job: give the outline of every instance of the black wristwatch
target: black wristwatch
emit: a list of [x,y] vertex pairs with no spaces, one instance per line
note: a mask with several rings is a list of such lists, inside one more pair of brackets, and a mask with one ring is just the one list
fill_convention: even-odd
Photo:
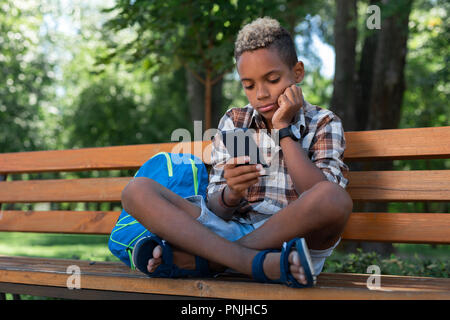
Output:
[[300,139],[300,132],[296,126],[292,125],[288,126],[279,130],[279,140],[283,139],[285,137],[290,137],[295,141],[299,141]]

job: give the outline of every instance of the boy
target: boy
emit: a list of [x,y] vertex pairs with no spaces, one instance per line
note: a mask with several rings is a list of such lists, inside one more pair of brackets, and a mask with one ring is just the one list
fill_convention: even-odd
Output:
[[[294,43],[288,32],[275,20],[268,18],[260,18],[242,28],[235,43],[235,55],[238,72],[250,105],[229,109],[219,123],[219,131],[237,128],[250,128],[260,132],[265,130],[280,139],[272,172],[263,176],[265,170],[258,164],[236,165],[249,162],[241,158],[228,158],[217,134],[213,142],[212,165],[206,203],[200,195],[184,199],[152,180],[145,178],[135,178],[127,185],[122,194],[123,208],[153,233],[165,240],[146,247],[146,240],[136,245],[133,256],[138,268],[151,276],[158,273],[158,267],[169,264],[169,268],[189,270],[199,268],[204,262],[196,256],[206,259],[209,270],[220,271],[229,268],[264,282],[278,282],[299,287],[312,285],[312,275],[316,276],[321,272],[324,262],[339,242],[341,234],[352,208],[352,201],[344,189],[347,183],[341,172],[347,168],[342,161],[345,144],[341,121],[329,111],[311,105],[303,99],[301,88],[295,85],[303,81],[304,67],[302,62],[297,60]],[[171,250],[171,257],[165,256],[164,250]],[[174,248],[166,247],[166,240]]]

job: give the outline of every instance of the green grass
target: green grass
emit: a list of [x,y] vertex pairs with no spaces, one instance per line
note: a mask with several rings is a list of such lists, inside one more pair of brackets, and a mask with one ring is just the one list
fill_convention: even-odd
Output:
[[52,234],[27,233],[11,232],[0,232],[0,255],[21,256],[35,257],[58,258],[87,260],[104,261],[119,261],[116,257],[111,254],[107,246],[109,236],[95,235]]
[[[23,233],[17,232],[0,232],[0,255],[36,257],[74,259],[97,261],[120,261],[116,257],[111,254],[107,246],[109,236],[95,235],[56,234]],[[58,300],[53,298],[25,295],[20,295],[21,300]],[[13,300],[13,295],[6,293],[6,300]]]
[[[119,261],[116,257],[111,254],[107,246],[109,236],[105,235],[86,235],[64,234],[51,234],[8,232],[0,232],[0,255],[39,257],[77,259],[84,260],[107,261]],[[416,257],[426,259],[435,259],[448,260],[450,256],[450,245],[444,245],[411,244],[394,244],[396,257],[406,259]],[[341,252],[335,250],[330,258],[342,259],[345,255]]]

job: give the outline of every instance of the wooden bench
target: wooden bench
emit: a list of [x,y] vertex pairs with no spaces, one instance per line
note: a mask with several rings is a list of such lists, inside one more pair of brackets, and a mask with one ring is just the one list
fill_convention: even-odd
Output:
[[[370,274],[338,274],[322,273],[318,278],[317,286],[309,289],[294,289],[281,285],[261,284],[244,277],[220,277],[216,279],[151,279],[136,271],[131,270],[122,263],[5,256],[0,256],[0,292],[71,298],[132,298],[136,299],[179,298],[284,299],[450,299],[450,279],[385,275],[381,275],[381,289],[369,290],[365,284]],[[121,192],[131,177],[122,177],[46,180],[5,181],[8,174],[124,169],[137,169],[151,156],[162,151],[173,151],[175,143],[154,144],[54,151],[25,152],[0,154],[0,203],[73,202],[120,202]],[[346,133],[347,145],[346,162],[395,159],[423,159],[450,158],[450,127],[386,130]],[[424,171],[361,171],[348,173],[349,184],[348,191],[355,201],[394,202],[433,201],[450,201],[450,170],[428,170]],[[343,235],[343,240],[355,240],[408,243],[450,244],[450,213],[407,213],[353,212]],[[87,234],[109,234],[120,212],[112,211],[34,211],[2,210],[0,214],[0,231]],[[210,142],[199,142],[190,144],[182,143],[185,152],[193,152],[208,162]],[[81,289],[69,290],[66,285],[69,275],[66,268],[73,265],[80,267]]]

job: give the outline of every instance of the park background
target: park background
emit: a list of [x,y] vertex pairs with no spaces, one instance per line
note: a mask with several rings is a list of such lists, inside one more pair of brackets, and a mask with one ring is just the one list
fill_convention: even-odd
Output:
[[[0,153],[168,142],[174,129],[183,128],[193,131],[193,120],[202,120],[203,130],[217,126],[219,119],[228,108],[245,106],[247,102],[234,66],[233,47],[236,34],[243,25],[258,17],[269,16],[277,19],[294,35],[299,59],[305,63],[306,76],[302,84],[303,95],[309,102],[332,110],[342,118],[345,131],[447,126],[450,118],[449,97],[449,2],[442,0],[336,0],[265,1],[257,0],[206,1],[72,0],[0,0]],[[367,265],[378,264],[384,274],[450,277],[450,247],[446,245],[429,245],[344,242],[327,261],[324,272],[366,272]],[[0,254],[116,261],[107,248],[108,236],[89,236],[0,232]],[[2,210],[121,210],[120,203],[39,203],[35,204],[2,204]],[[449,203],[407,203],[357,204],[358,211],[411,212],[450,212]],[[377,170],[409,169],[413,170],[450,169],[450,160],[425,160],[380,162],[371,164]],[[132,176],[133,170],[9,175],[8,180],[41,179],[116,176]],[[380,8],[380,29],[376,25],[376,11],[370,9],[371,4]]]

